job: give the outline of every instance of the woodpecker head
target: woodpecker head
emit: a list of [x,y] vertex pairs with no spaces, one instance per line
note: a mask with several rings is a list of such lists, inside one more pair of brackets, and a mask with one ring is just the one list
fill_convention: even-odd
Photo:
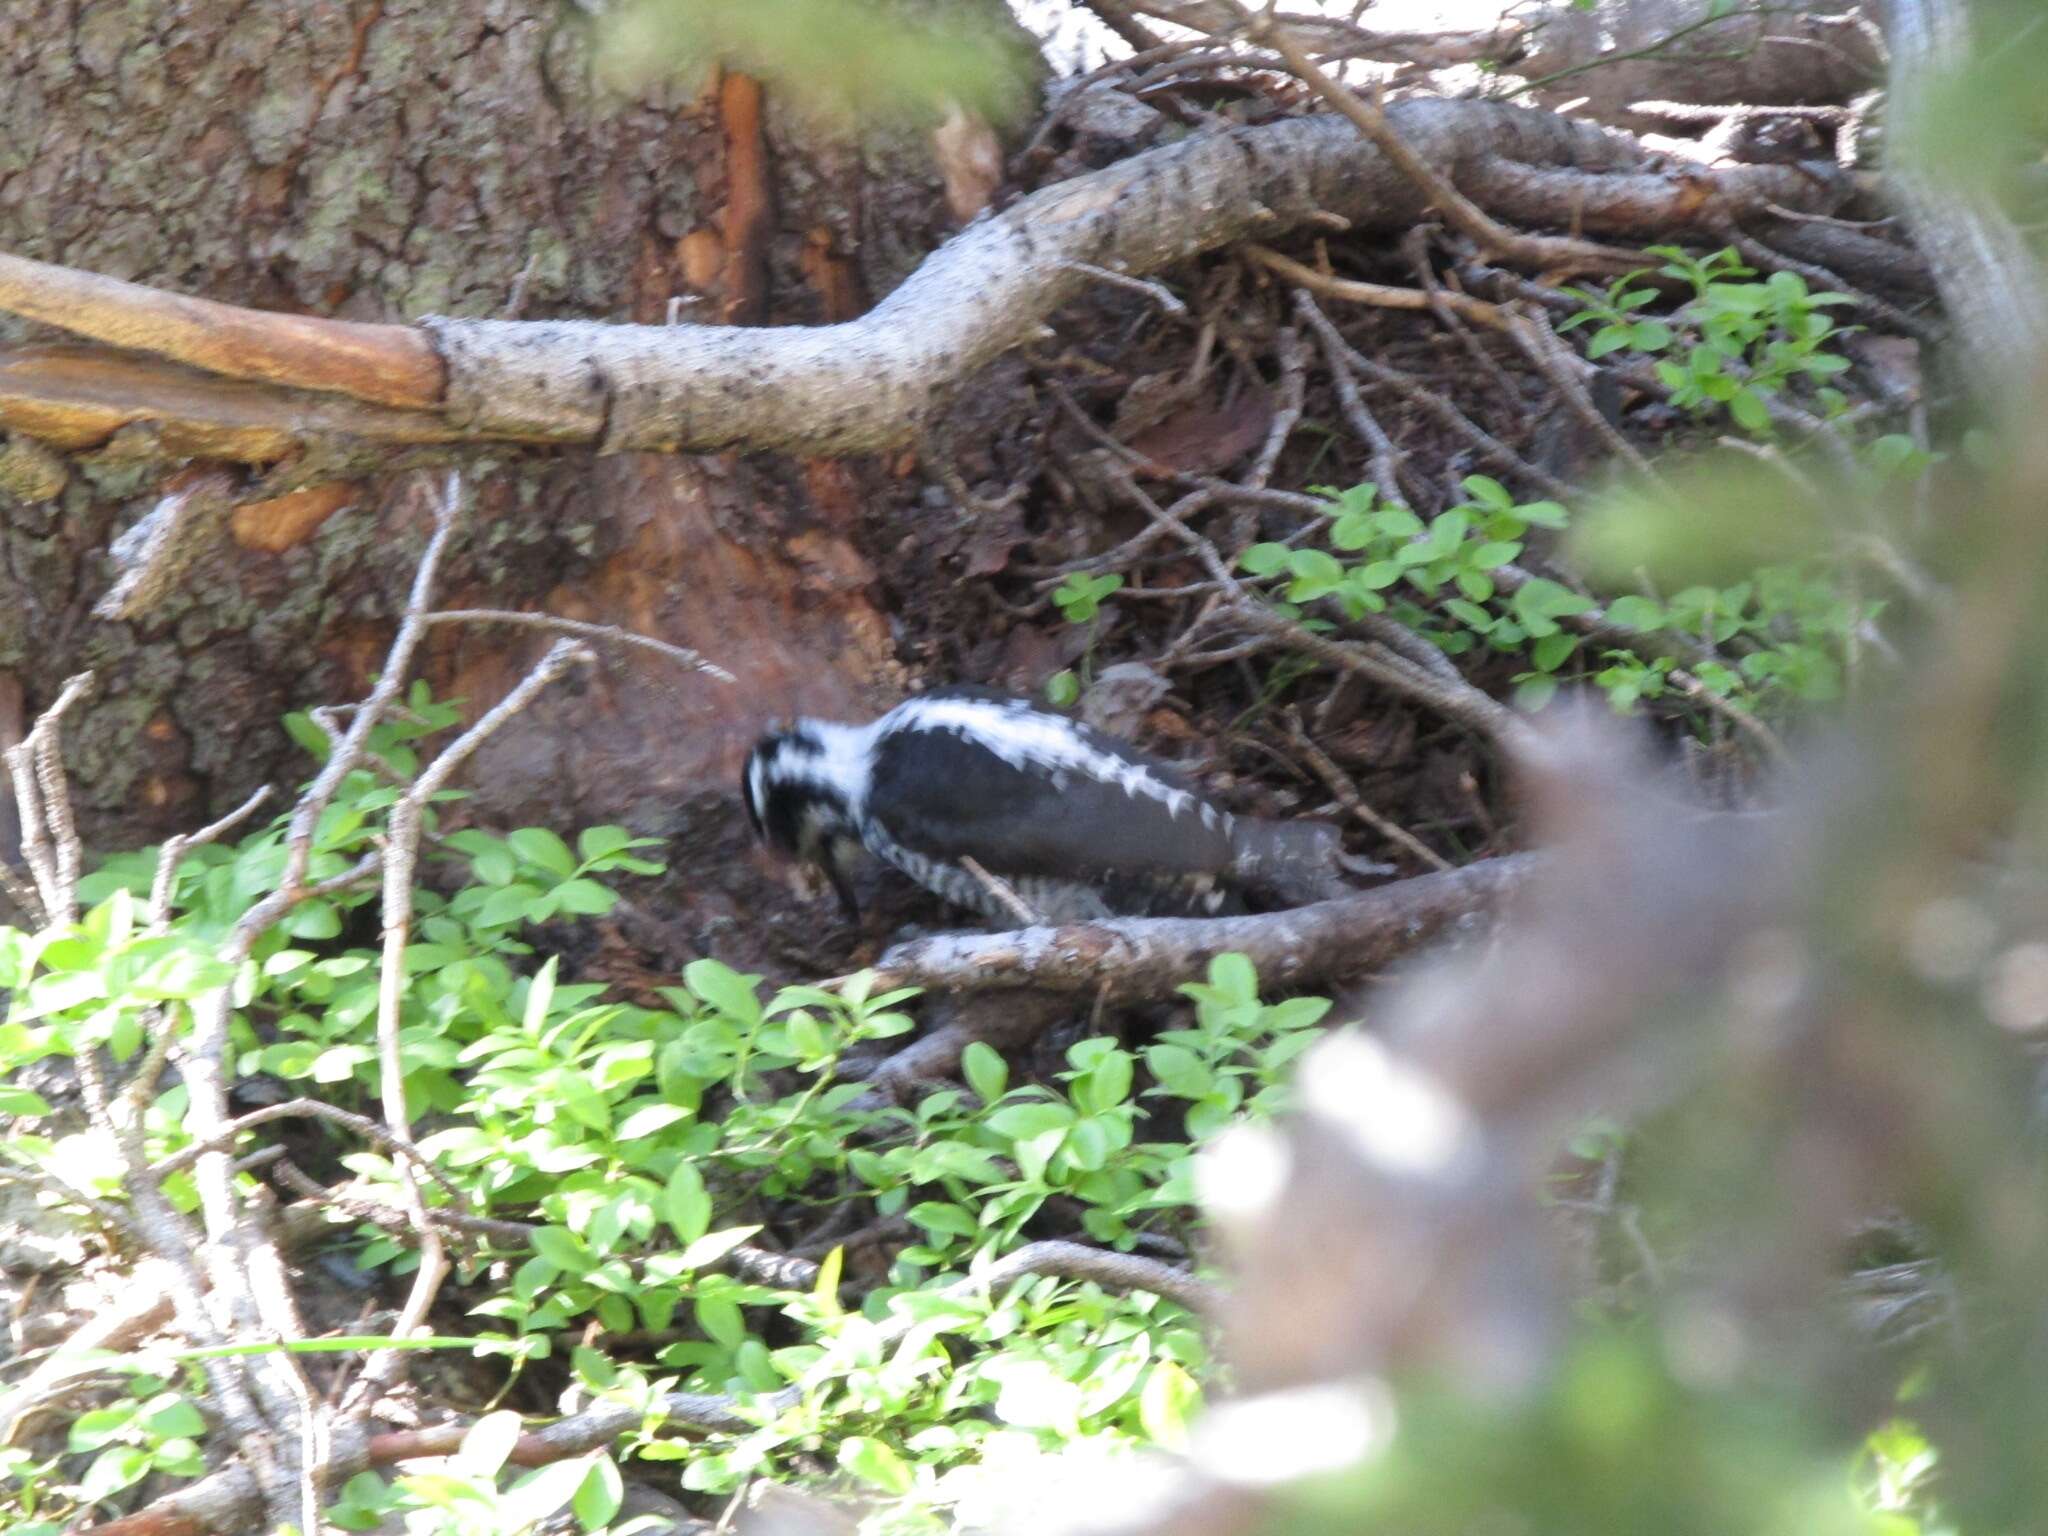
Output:
[[866,765],[845,747],[852,728],[802,719],[788,729],[762,736],[748,757],[742,784],[746,812],[756,836],[780,853],[816,866],[824,872],[850,919],[858,915],[847,872],[859,841],[857,818],[866,790]]

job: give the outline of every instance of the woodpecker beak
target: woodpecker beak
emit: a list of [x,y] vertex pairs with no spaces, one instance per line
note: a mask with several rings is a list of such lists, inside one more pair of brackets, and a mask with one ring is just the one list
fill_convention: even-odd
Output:
[[845,839],[834,839],[828,846],[819,862],[838,900],[846,919],[851,923],[858,923],[860,914],[847,870],[859,846]]
[[859,923],[860,913],[849,879],[834,863],[824,865],[826,875],[838,900],[844,915],[849,923]]

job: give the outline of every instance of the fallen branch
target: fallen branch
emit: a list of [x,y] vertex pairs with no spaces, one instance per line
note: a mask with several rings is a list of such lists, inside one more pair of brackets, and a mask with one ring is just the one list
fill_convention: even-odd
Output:
[[[282,457],[303,434],[334,432],[377,441],[509,440],[595,443],[607,450],[753,448],[816,454],[870,452],[914,443],[940,397],[998,356],[1029,339],[1101,269],[1137,279],[1219,246],[1339,219],[1358,229],[1408,228],[1427,212],[1432,196],[1341,118],[1318,115],[1203,134],[1048,188],[962,231],[867,315],[835,326],[770,328],[428,318],[417,327],[361,326],[233,309],[12,257],[0,257],[0,307],[249,383],[229,387],[145,360],[22,352],[0,359],[0,425],[81,447],[136,419],[177,426],[217,457],[263,463]],[[1721,217],[1763,216],[1766,203],[1805,212],[1835,212],[1847,192],[1783,166],[1740,166],[1678,180],[1658,171],[1629,139],[1548,113],[1482,102],[1413,99],[1388,108],[1384,119],[1406,149],[1481,204],[1543,178],[1549,218],[1570,207],[1587,234],[1672,238]],[[365,359],[389,365],[400,386],[357,378]],[[446,383],[433,385],[419,358],[438,351]]]
[[881,957],[873,984],[877,990],[908,986],[956,992],[1022,988],[1076,990],[1106,987],[1109,999],[1161,996],[1182,982],[1201,978],[1214,955],[1234,950],[1249,956],[1265,985],[1278,990],[1374,971],[1406,956],[1448,929],[1490,911],[1521,885],[1538,866],[1536,856],[1524,854],[1484,860],[1455,870],[1414,877],[1353,896],[1273,913],[1215,918],[1144,918],[1015,930],[994,934],[939,935],[896,946]]

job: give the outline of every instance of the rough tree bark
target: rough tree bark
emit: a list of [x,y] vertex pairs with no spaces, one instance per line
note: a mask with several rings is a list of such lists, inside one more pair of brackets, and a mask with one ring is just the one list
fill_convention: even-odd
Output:
[[[953,227],[925,142],[908,132],[856,149],[796,117],[743,75],[625,98],[594,79],[587,18],[556,0],[317,0],[282,8],[207,0],[175,7],[19,0],[0,8],[0,250],[258,308],[376,322],[438,314],[662,321],[676,302],[691,320],[814,324],[849,317],[887,290]],[[517,454],[478,477],[477,535],[456,552],[449,602],[525,606],[622,624],[735,662],[737,689],[648,658],[610,664],[584,697],[542,706],[505,735],[478,772],[493,815],[538,817],[545,806],[671,833],[689,827],[688,796],[724,782],[764,710],[852,706],[851,692],[896,685],[875,571],[848,537],[858,511],[890,490],[886,466],[708,457]],[[259,781],[300,767],[275,722],[290,705],[353,695],[381,649],[424,533],[392,489],[402,456],[353,466],[339,483],[215,514],[219,527],[172,593],[132,623],[93,620],[111,541],[160,491],[150,429],[130,426],[96,449],[66,456],[22,436],[0,444],[0,736],[74,670],[96,668],[102,686],[71,736],[86,832],[99,845],[159,835],[235,804]],[[436,633],[427,670],[438,689],[486,705],[547,642],[522,633],[449,627]],[[0,346],[52,339],[0,316]]]

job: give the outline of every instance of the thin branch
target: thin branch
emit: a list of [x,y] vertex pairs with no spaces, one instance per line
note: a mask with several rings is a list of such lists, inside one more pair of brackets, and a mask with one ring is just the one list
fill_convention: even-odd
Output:
[[1285,715],[1293,744],[1302,754],[1312,769],[1347,812],[1430,867],[1439,871],[1450,871],[1453,865],[1405,829],[1382,815],[1367,803],[1352,780],[1313,738],[1303,725],[1298,712],[1290,708]]
[[269,799],[273,787],[266,785],[256,790],[242,805],[216,821],[190,834],[172,836],[162,845],[152,885],[146,923],[151,931],[160,933],[168,927],[176,871],[183,857],[192,850],[216,841],[246,820]]
[[1008,883],[987,870],[977,861],[970,857],[962,856],[961,864],[983,887],[986,892],[1024,926],[1033,926],[1044,922],[1043,917],[1027,904]]
[[1374,382],[1386,385],[1421,407],[1444,425],[1512,474],[1519,475],[1554,497],[1572,498],[1577,489],[1531,462],[1473,422],[1452,403],[1403,372],[1373,360],[1346,343],[1343,353],[1352,366]]
[[500,624],[531,628],[580,637],[597,643],[635,647],[669,659],[691,669],[706,672],[724,682],[735,682],[732,674],[695,651],[615,626],[570,619],[548,614],[488,609],[437,610],[424,616],[428,625],[463,623]]
[[1307,361],[1306,351],[1297,332],[1284,326],[1276,333],[1274,349],[1280,373],[1278,400],[1266,438],[1258,456],[1245,478],[1245,484],[1262,488],[1268,483],[1290,438],[1300,421],[1305,408]]
[[1408,505],[1399,481],[1400,455],[1381,424],[1366,406],[1345,356],[1347,349],[1339,333],[1306,291],[1298,290],[1294,294],[1296,314],[1316,332],[1331,373],[1331,378],[1342,412],[1353,430],[1370,449],[1369,463],[1379,497],[1403,509]]
[[231,1148],[241,1135],[262,1125],[289,1118],[316,1118],[336,1124],[411,1160],[460,1202],[469,1203],[463,1191],[439,1171],[413,1141],[401,1137],[371,1118],[318,1100],[303,1097],[253,1110],[229,1123],[214,1141],[194,1143],[152,1165],[150,1171],[158,1180],[193,1164],[204,1153]]
[[[412,1141],[400,1041],[405,949],[410,938],[415,870],[425,810],[455,771],[489,738],[569,668],[594,662],[592,653],[577,641],[558,640],[516,687],[435,757],[391,811],[386,830],[383,866],[383,939],[378,995],[377,1032],[384,1128],[394,1144],[405,1145]],[[418,1268],[392,1336],[406,1338],[422,1325],[449,1267],[440,1233],[431,1221],[411,1162],[399,1161],[400,1185],[420,1243]],[[382,1393],[400,1377],[407,1363],[404,1350],[390,1350],[373,1358],[351,1390],[358,1416],[367,1414]]]
[[1423,312],[1444,308],[1498,330],[1507,328],[1513,318],[1498,305],[1454,290],[1442,289],[1435,291],[1340,278],[1313,268],[1253,241],[1238,248],[1247,258],[1294,283],[1326,297],[1384,308]]
[[1792,759],[1782,741],[1767,725],[1746,709],[1708,687],[1698,678],[1684,669],[1674,668],[1668,674],[1669,679],[1694,701],[1726,719],[1755,742],[1769,761],[1780,767],[1790,766]]
[[1142,294],[1151,300],[1167,313],[1178,318],[1185,318],[1188,312],[1185,304],[1161,283],[1079,260],[1068,260],[1061,264],[1066,268],[1083,274],[1095,280]]
[[1516,317],[1507,330],[1526,357],[1556,384],[1571,409],[1610,449],[1652,482],[1660,486],[1665,484],[1647,458],[1597,409],[1578,371],[1585,366],[1550,325],[1547,315],[1538,308]]

